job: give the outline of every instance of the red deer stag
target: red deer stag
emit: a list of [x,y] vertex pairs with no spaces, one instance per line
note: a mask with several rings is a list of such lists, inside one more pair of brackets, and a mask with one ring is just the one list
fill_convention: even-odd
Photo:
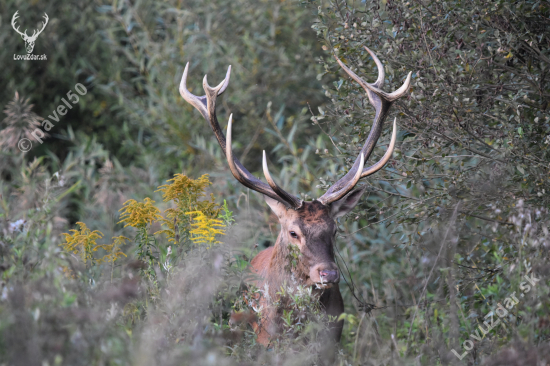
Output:
[[[310,202],[304,201],[288,193],[276,184],[268,170],[265,151],[263,153],[263,170],[267,184],[252,175],[233,154],[231,146],[232,136],[232,114],[229,118],[226,140],[216,116],[216,98],[224,92],[229,82],[231,66],[229,66],[225,79],[217,86],[213,88],[208,85],[206,74],[203,80],[204,96],[195,96],[188,91],[186,85],[189,63],[185,67],[179,90],[182,97],[197,109],[209,123],[226,157],[232,174],[243,185],[264,195],[266,201],[280,221],[281,229],[275,245],[260,252],[250,263],[260,279],[255,284],[259,289],[268,288],[270,293],[259,300],[263,309],[260,320],[252,325],[258,336],[258,342],[267,346],[271,338],[279,331],[281,310],[270,306],[269,299],[275,299],[280,285],[292,275],[303,286],[315,286],[320,301],[327,314],[338,317],[344,310],[343,300],[338,285],[340,277],[335,261],[334,248],[336,229],[335,219],[348,213],[355,207],[365,190],[365,186],[356,188],[357,181],[380,170],[391,157],[396,139],[396,123],[394,119],[392,138],[387,151],[380,161],[369,167],[363,166],[371,154],[381,134],[384,120],[393,102],[405,94],[409,87],[412,73],[409,73],[403,85],[394,93],[386,93],[381,89],[385,78],[383,65],[374,53],[365,46],[366,51],[371,55],[378,69],[378,77],[374,84],[370,84],[361,79],[336,56],[336,60],[352,79],[359,83],[366,93],[376,112],[371,131],[358,157],[350,170],[319,198]],[[300,249],[299,264],[289,271],[288,260],[291,243]],[[331,326],[331,336],[337,343],[340,339],[343,325],[343,320]]]

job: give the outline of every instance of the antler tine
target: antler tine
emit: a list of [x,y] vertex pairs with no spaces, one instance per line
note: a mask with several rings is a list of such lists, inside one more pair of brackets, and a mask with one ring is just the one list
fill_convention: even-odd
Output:
[[264,175],[269,185],[273,190],[278,195],[286,201],[288,201],[292,203],[294,207],[301,207],[303,201],[298,199],[295,197],[289,194],[278,186],[272,178],[270,174],[268,169],[265,150],[263,150],[263,158],[262,163]]
[[12,23],[12,28],[19,34],[23,36],[24,34],[26,37],[26,29],[24,33],[20,31],[19,32],[19,27],[18,25],[16,29],[16,21],[19,17],[18,11],[15,11],[17,12],[13,15],[11,25]]
[[226,156],[230,169],[234,177],[241,183],[249,188],[253,188],[246,179],[236,165],[233,155],[232,148],[232,114],[231,114],[228,121],[227,133],[226,148],[224,152]]
[[377,79],[372,85],[378,88],[380,88],[383,86],[385,78],[385,73],[383,64],[381,62],[375,54],[368,47],[364,46],[364,49],[370,54],[374,61],[377,67],[378,73],[378,77]]
[[204,76],[203,81],[203,87],[206,91],[207,88],[210,92],[211,91],[217,90],[217,94],[218,96],[222,94],[226,89],[228,85],[229,81],[230,73],[231,69],[231,65],[230,65],[226,74],[226,78],[217,86],[213,88],[209,86],[208,82],[207,81],[207,75]]
[[323,195],[318,201],[325,205],[327,205],[332,202],[339,200],[352,190],[355,186],[361,177],[365,160],[364,155],[360,152],[360,159],[358,168],[355,173],[353,177],[341,190],[327,194]]
[[[208,120],[207,98],[206,95],[202,96],[197,96],[189,92],[186,86],[187,74],[188,76],[189,61],[184,70],[180,84],[179,90],[180,94],[185,100],[196,108],[202,114],[204,118]],[[211,92],[219,88],[217,95],[221,95],[227,87],[229,82],[231,71],[231,64],[228,68],[225,79],[215,88],[211,88],[207,83],[206,78],[206,74],[203,80],[203,86],[206,90],[207,87]]]
[[[36,34],[36,38],[39,34],[43,33],[42,32],[45,28],[48,23],[49,19],[49,18],[45,12],[45,15],[42,17],[46,20],[44,22],[43,20],[43,25],[41,30],[37,31],[36,29],[35,32],[39,32]],[[34,37],[34,32],[33,35]]]
[[387,93],[378,88],[383,84],[383,79],[379,87],[378,84],[380,79],[384,74],[383,67],[379,60],[372,51],[365,47],[369,53],[370,53],[378,67],[379,75],[378,79],[374,84],[370,84],[366,82],[358,76],[339,59],[336,55],[334,56],[339,64],[350,77],[360,84],[367,93],[371,102],[371,104],[375,105],[372,98],[371,92],[377,95],[388,102],[392,102],[396,100],[405,94],[409,88],[412,74],[412,72],[409,73],[403,85],[397,90],[392,93]]
[[243,185],[278,201],[287,206],[297,208],[301,206],[301,201],[291,196],[279,188],[279,190],[285,194],[281,196],[272,189],[269,185],[254,177],[240,162],[233,154],[231,145],[232,131],[232,114],[229,118],[227,134],[227,141],[218,121],[216,113],[216,98],[224,92],[228,86],[231,70],[231,66],[229,66],[224,80],[215,87],[209,87],[206,74],[203,80],[203,85],[206,95],[202,96],[197,96],[189,92],[186,86],[189,64],[187,62],[180,84],[179,90],[182,97],[197,109],[210,125],[222,150],[226,156],[231,171],[235,178]]
[[397,130],[396,119],[395,117],[393,125],[393,130],[391,140],[387,150],[383,157],[379,161],[373,165],[369,167],[364,169],[361,175],[361,179],[375,173],[383,168],[386,163],[388,162],[392,155],[394,150],[397,134]]
[[[373,52],[366,47],[365,48],[373,58],[378,68],[378,80],[373,84],[367,83],[358,76],[350,69],[335,55],[337,61],[350,77],[359,83],[367,93],[370,102],[375,108],[375,116],[371,131],[361,151],[361,157],[364,156],[365,162],[369,158],[382,131],[382,126],[385,118],[388,113],[390,108],[394,101],[405,94],[409,88],[412,73],[409,73],[404,83],[399,89],[392,93],[387,93],[379,89],[383,83],[384,79],[383,65]],[[370,167],[363,170],[359,168],[360,162],[358,157],[350,170],[332,186],[327,191],[319,200],[324,203],[328,204],[344,196],[345,194],[341,194],[345,189],[351,190],[349,183],[353,181],[355,176],[360,173],[360,177],[368,176],[381,169],[391,157],[395,143],[397,130],[395,120],[391,143],[388,150],[380,161]]]
[[270,197],[286,205],[296,209],[302,206],[302,201],[295,197],[289,194],[278,186],[271,177],[267,168],[264,150],[263,170],[269,185],[268,186],[250,174],[233,155],[232,148],[232,113],[228,120],[226,149],[225,151],[228,164],[233,175],[240,183],[247,187]]

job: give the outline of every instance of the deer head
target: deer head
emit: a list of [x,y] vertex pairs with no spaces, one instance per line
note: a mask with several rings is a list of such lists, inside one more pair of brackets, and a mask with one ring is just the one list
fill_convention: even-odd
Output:
[[49,19],[47,14],[45,12],[43,25],[40,30],[34,30],[32,36],[29,36],[26,34],[27,30],[23,32],[19,31],[19,25],[16,29],[16,19],[19,18],[18,11],[13,15],[11,23],[14,30],[21,35],[25,43],[25,47],[28,54],[32,53],[36,39],[43,31],[47,24]]
[[216,98],[226,90],[230,79],[231,66],[229,66],[225,79],[216,87],[210,87],[207,82],[207,75],[203,80],[204,96],[195,96],[188,91],[186,85],[189,63],[185,67],[179,90],[182,97],[196,108],[209,123],[219,144],[226,156],[229,167],[233,175],[242,185],[263,194],[267,203],[280,220],[281,229],[270,261],[261,272],[268,277],[277,277],[284,269],[284,264],[291,244],[297,246],[301,252],[300,260],[294,273],[304,285],[315,285],[324,289],[339,282],[339,275],[334,256],[334,246],[336,230],[335,219],[351,211],[359,201],[366,187],[355,187],[359,180],[373,174],[384,167],[391,156],[395,145],[397,132],[395,119],[390,144],[383,158],[370,167],[363,167],[373,150],[381,134],[384,120],[393,102],[405,94],[409,87],[412,73],[409,73],[403,85],[394,93],[386,93],[381,89],[385,77],[383,65],[372,51],[365,47],[366,51],[371,55],[378,68],[378,79],[372,84],[367,83],[359,77],[336,56],[336,60],[346,73],[363,87],[376,112],[371,131],[352,168],[319,198],[310,202],[306,202],[288,193],[275,183],[268,169],[265,152],[263,152],[263,171],[267,184],[252,175],[233,154],[231,145],[232,137],[232,114],[229,118],[226,139],[219,125],[216,114]]

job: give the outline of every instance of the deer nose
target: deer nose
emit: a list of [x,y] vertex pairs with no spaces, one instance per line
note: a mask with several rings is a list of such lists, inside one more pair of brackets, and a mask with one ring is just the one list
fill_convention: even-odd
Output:
[[339,274],[337,270],[320,270],[319,272],[322,282],[329,283],[338,283],[339,281]]

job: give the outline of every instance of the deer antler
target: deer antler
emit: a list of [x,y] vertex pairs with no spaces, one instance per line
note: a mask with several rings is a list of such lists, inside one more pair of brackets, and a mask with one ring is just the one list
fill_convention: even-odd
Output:
[[358,76],[341,61],[336,55],[334,56],[341,67],[350,77],[360,84],[366,92],[370,102],[375,108],[375,116],[372,128],[359,156],[352,167],[347,174],[330,187],[325,194],[317,200],[326,205],[327,205],[341,198],[352,190],[360,178],[365,177],[374,173],[381,169],[385,165],[392,155],[395,144],[396,136],[396,120],[394,120],[392,137],[387,151],[381,160],[368,168],[363,169],[364,162],[368,160],[381,134],[383,122],[388,113],[390,108],[394,101],[403,96],[407,91],[410,85],[412,72],[409,73],[404,83],[399,89],[392,93],[387,93],[380,89],[383,85],[385,76],[383,65],[374,53],[366,47],[364,47],[372,57],[378,69],[378,77],[374,84],[370,84],[366,82]]
[[19,27],[18,25],[16,29],[16,19],[20,18],[19,17],[18,12],[18,11],[13,15],[11,24],[14,30],[22,36],[27,40],[31,41],[35,41],[38,36],[39,35],[40,35],[45,28],[48,23],[49,19],[48,15],[46,13],[43,17],[45,20],[42,27],[42,29],[38,30],[40,31],[34,30],[32,36],[28,36],[26,33],[27,29],[26,28],[24,32],[19,32]]
[[45,13],[46,14],[42,17],[46,20],[43,23],[42,29],[33,31],[33,35],[30,37],[29,38],[33,40],[37,40],[36,39],[42,32],[45,28],[48,23],[49,19],[48,15]]
[[19,27],[18,25],[16,29],[16,19],[20,18],[19,17],[18,12],[17,10],[16,13],[13,15],[11,23],[12,26],[15,31],[22,36],[27,37],[29,36],[26,33],[26,29],[24,33],[19,31]]
[[214,133],[222,150],[226,156],[231,171],[234,176],[240,183],[249,188],[276,200],[287,206],[297,209],[302,206],[302,201],[296,197],[289,194],[280,188],[273,180],[267,169],[264,151],[264,162],[263,160],[264,173],[269,184],[266,184],[253,176],[240,162],[233,154],[231,146],[232,136],[232,114],[229,118],[227,133],[227,141],[220,127],[216,114],[216,98],[224,92],[228,85],[230,77],[231,67],[229,65],[225,79],[217,86],[213,88],[208,85],[206,74],[203,80],[203,87],[206,94],[203,96],[196,96],[189,92],[186,85],[189,63],[187,63],[182,78],[179,89],[181,95],[185,100],[196,108],[208,122]]

